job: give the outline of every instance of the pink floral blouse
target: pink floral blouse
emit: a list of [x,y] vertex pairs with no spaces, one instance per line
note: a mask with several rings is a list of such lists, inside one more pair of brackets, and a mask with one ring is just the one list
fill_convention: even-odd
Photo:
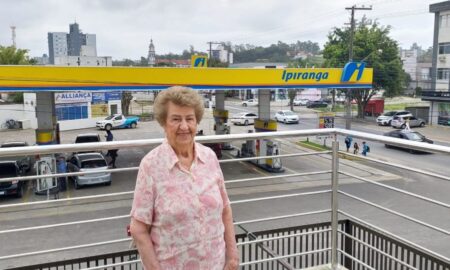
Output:
[[212,150],[198,143],[195,143],[195,156],[190,171],[182,168],[174,151],[167,141],[164,142],[145,156],[141,162],[138,174],[131,213],[133,218],[151,226],[150,236],[157,256],[162,269],[210,270],[215,269],[223,269],[225,262],[224,226],[222,220],[223,208],[229,205],[229,200],[225,189],[223,175],[215,154]]

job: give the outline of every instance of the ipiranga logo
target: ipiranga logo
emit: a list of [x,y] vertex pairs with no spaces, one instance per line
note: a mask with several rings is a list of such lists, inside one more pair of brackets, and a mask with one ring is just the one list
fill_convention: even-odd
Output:
[[[362,76],[365,67],[365,63],[363,62],[348,62],[344,67],[342,74],[341,81],[342,82],[356,82],[360,80]],[[353,78],[356,71],[358,71],[357,74],[356,78]]]
[[310,72],[306,71],[302,72],[291,72],[284,70],[282,76],[282,81],[283,79],[286,83],[287,82],[291,80],[314,80],[317,82],[321,81],[323,79],[328,79],[329,73],[327,72]]

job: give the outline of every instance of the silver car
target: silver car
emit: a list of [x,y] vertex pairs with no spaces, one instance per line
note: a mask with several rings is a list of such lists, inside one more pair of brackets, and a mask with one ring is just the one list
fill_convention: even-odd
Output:
[[275,121],[280,122],[278,121],[285,123],[285,124],[290,123],[299,123],[299,116],[293,112],[289,110],[279,110],[275,115]]
[[[104,170],[108,169],[107,163],[103,155],[99,153],[82,153],[74,154],[70,159],[68,165],[69,172],[91,172],[100,170]],[[72,176],[74,183],[75,189],[79,189],[81,186],[99,184],[111,185],[111,174],[106,172],[99,172],[95,173],[77,176]]]
[[378,125],[384,125],[382,126],[391,125],[392,119],[396,116],[414,116],[408,111],[389,111],[391,112],[387,112],[382,115],[378,116],[376,120]]
[[409,119],[409,127],[424,127],[425,125],[425,121],[422,119],[411,116],[412,117],[404,116],[395,116],[391,122],[391,126],[395,128],[399,128],[403,129],[406,128],[407,119]]

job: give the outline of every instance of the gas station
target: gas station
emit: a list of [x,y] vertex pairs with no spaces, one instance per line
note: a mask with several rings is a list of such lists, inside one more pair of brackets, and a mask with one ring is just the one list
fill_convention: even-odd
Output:
[[[349,89],[372,88],[373,69],[365,67],[364,62],[350,62],[343,68],[328,68],[246,69],[205,68],[207,59],[201,62],[201,56],[194,56],[192,68],[158,68],[112,67],[73,67],[51,66],[0,66],[0,92],[36,92],[36,113],[38,124],[35,134],[37,145],[58,144],[58,136],[57,119],[55,111],[55,92],[74,91],[124,91],[163,90],[176,85],[181,85],[200,90],[215,90],[216,107],[213,113],[215,124],[215,135],[230,134],[228,122],[229,114],[225,107],[225,93],[221,90],[240,89],[258,89],[258,116],[254,126],[255,132],[270,132],[277,131],[277,122],[271,118],[270,102],[271,98],[271,89],[280,88],[344,88]],[[265,139],[244,142],[240,151],[240,157],[258,157],[278,155],[281,150],[277,142]],[[271,172],[281,172],[283,169],[279,158],[264,158],[253,161],[255,164]]]

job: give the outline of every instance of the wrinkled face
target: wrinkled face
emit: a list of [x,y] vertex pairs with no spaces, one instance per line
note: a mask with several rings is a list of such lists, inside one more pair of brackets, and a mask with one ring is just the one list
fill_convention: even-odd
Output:
[[176,105],[171,102],[168,102],[167,107],[167,117],[166,122],[164,128],[166,135],[166,137],[170,145],[176,149],[179,148],[183,148],[189,146],[193,144],[197,129],[197,122],[195,114],[194,108]]

